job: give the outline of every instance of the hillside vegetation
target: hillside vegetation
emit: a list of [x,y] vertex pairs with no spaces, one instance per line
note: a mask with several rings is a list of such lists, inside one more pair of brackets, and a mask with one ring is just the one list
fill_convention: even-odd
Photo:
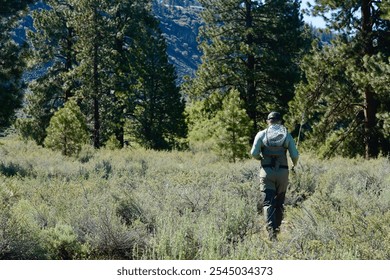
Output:
[[268,242],[261,211],[262,194],[258,187],[258,163],[254,160],[247,160],[234,163],[228,163],[211,154],[172,151],[166,152],[129,148],[118,150],[84,148],[77,158],[65,157],[29,142],[23,142],[11,137],[0,139],[0,259],[390,259],[390,161],[385,158],[370,160],[336,158],[324,161],[318,160],[312,155],[303,155],[296,173],[291,175],[291,185],[287,194],[285,223],[284,221],[279,242]]

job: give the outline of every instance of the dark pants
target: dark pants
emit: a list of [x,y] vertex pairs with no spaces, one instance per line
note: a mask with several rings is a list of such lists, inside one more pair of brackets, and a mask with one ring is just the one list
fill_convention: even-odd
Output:
[[285,196],[285,192],[277,194],[275,190],[269,189],[264,190],[265,195],[263,207],[265,219],[267,224],[267,230],[274,232],[278,231],[281,224],[283,218],[284,204]]
[[262,190],[265,194],[265,197],[263,205],[263,210],[267,228],[271,239],[274,239],[279,230],[283,217],[285,195],[287,190],[289,173],[288,169],[280,168],[271,168],[268,167],[260,169],[260,183]]

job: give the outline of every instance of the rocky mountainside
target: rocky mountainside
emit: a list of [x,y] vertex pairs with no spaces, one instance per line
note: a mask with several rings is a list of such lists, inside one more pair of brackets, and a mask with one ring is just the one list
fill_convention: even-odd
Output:
[[175,1],[177,2],[181,2],[182,5],[169,5],[160,1],[154,3],[153,10],[155,15],[160,22],[160,26],[164,36],[167,41],[168,53],[170,62],[175,66],[178,78],[178,83],[181,84],[185,76],[193,77],[200,62],[200,58],[201,54],[198,49],[197,39],[199,28],[201,25],[201,20],[198,14],[201,12],[202,8],[194,3],[188,3],[191,1]]

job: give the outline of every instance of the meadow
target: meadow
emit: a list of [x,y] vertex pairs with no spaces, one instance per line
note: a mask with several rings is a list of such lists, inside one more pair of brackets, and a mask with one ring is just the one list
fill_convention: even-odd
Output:
[[286,198],[286,213],[279,241],[269,242],[264,226],[262,211],[262,195],[258,182],[258,162],[251,159],[230,163],[211,153],[184,151],[156,151],[130,147],[120,150],[84,148],[77,157],[67,157],[29,142],[10,137],[0,139],[0,259],[193,259],[197,260],[214,259],[345,259],[390,259],[390,161],[386,157],[372,160],[336,158],[325,160],[317,159],[313,154],[302,154],[299,166],[290,178],[291,183]]

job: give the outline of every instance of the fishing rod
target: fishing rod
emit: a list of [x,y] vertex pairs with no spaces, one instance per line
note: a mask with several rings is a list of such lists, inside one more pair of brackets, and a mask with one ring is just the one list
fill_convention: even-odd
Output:
[[303,111],[300,124],[297,140],[297,143],[296,146],[298,150],[300,138],[301,133],[304,120],[305,115]]
[[[300,139],[301,133],[304,121],[305,115],[305,114],[303,111],[302,114],[299,130],[296,143],[296,147],[298,150]],[[302,167],[300,160],[298,160],[298,165]],[[294,171],[296,170],[292,169],[293,172],[296,172]]]

